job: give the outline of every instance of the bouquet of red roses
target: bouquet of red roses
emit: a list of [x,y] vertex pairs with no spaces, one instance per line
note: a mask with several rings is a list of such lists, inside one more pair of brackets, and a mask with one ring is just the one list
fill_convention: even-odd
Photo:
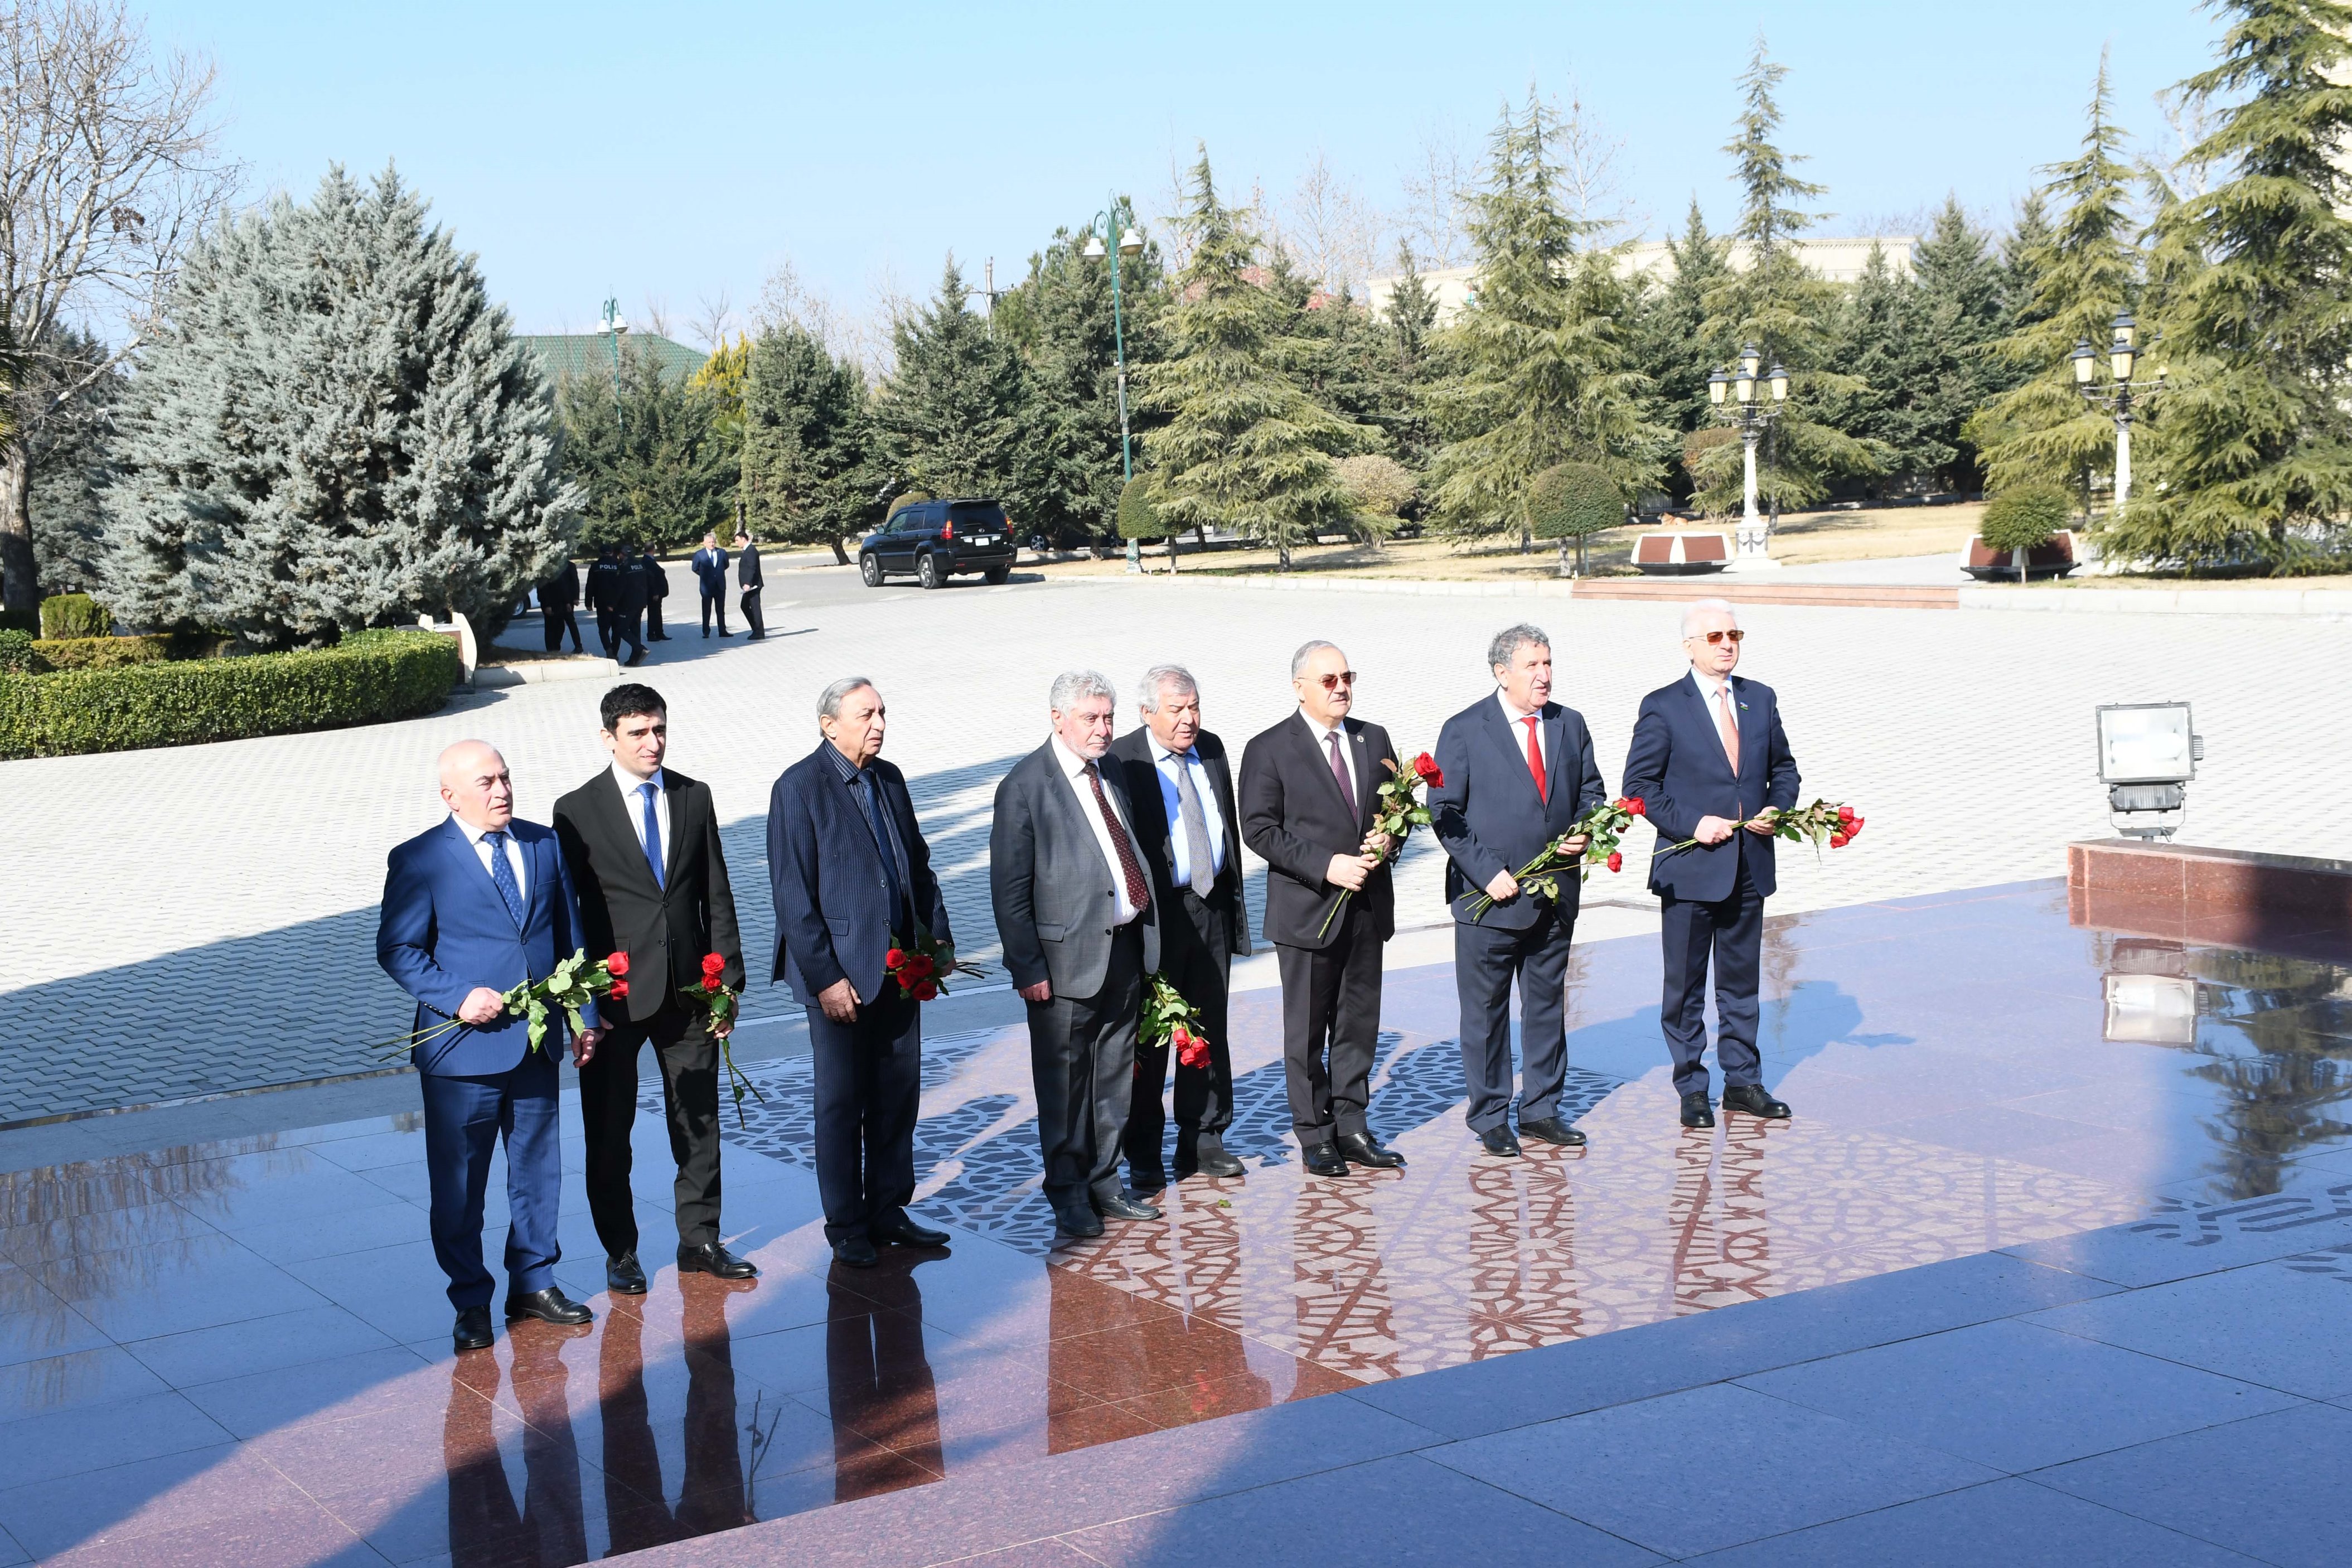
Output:
[[699,984],[680,993],[680,1005],[699,1005],[707,1012],[704,1026],[719,1045],[739,1118],[739,1128],[744,1124],[741,1104],[747,1092],[764,1105],[764,1097],[732,1061],[730,1035],[719,1032],[729,1026],[736,1012],[740,993],[722,982],[727,962],[720,953],[709,952],[701,959]]
[[[1523,891],[1558,902],[1558,874],[1571,867],[1580,867],[1580,880],[1589,879],[1591,866],[1603,863],[1612,873],[1622,870],[1621,839],[1634,818],[1645,816],[1645,804],[1640,797],[1622,797],[1591,809],[1513,875]],[[1496,900],[1483,890],[1465,909],[1475,924]],[[1568,849],[1568,841],[1580,836],[1587,840],[1580,852]]]
[[[592,963],[582,949],[570,958],[560,961],[546,978],[519,984],[503,994],[501,1019],[511,1015],[527,1017],[529,1050],[540,1051],[551,1016],[560,1010],[575,1036],[584,1028],[581,1010],[592,997],[626,998],[629,963],[626,952],[616,952]],[[499,1020],[475,1026],[454,1016],[426,1028],[416,1030],[371,1047],[389,1058],[432,1042],[465,1027],[495,1027]]]
[[[1444,775],[1429,752],[1417,754],[1406,769],[1387,759],[1381,760],[1393,776],[1377,786],[1375,819],[1360,847],[1363,853],[1371,853],[1381,838],[1389,841],[1380,853],[1383,861],[1397,858],[1413,826],[1428,826],[1433,819],[1419,792],[1425,787],[1442,787]],[[1318,934],[1326,934],[1352,892],[1343,888]]]
[[926,1003],[948,993],[945,979],[954,974],[983,979],[987,972],[981,966],[958,961],[952,944],[939,942],[918,921],[912,940],[907,948],[893,946],[886,954],[886,973],[898,984],[902,996]]
[[1139,1041],[1142,1047],[1152,1047],[1165,1041],[1173,1047],[1181,1066],[1200,1068],[1209,1063],[1210,1040],[1198,1031],[1200,1010],[1187,1001],[1161,973],[1155,972],[1146,982],[1140,1015]]
[[[1797,842],[1811,839],[1819,855],[1823,843],[1830,848],[1843,848],[1860,834],[1865,820],[1850,806],[1818,799],[1810,805],[1797,810],[1777,812],[1769,808],[1754,818],[1743,818],[1731,824],[1735,830],[1746,828],[1751,822],[1769,825],[1773,836]],[[1655,852],[1661,857],[1695,847],[1700,841],[1694,837],[1673,844]]]

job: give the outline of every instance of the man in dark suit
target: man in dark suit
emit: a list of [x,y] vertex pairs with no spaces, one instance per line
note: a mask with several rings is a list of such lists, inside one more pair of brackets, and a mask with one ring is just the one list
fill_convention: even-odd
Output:
[[630,668],[642,665],[646,655],[642,623],[649,601],[650,584],[642,569],[635,563],[628,547],[616,552],[613,579],[612,601],[618,640],[625,642],[632,651],[623,664]]
[[595,616],[601,643],[606,658],[617,658],[620,645],[618,600],[623,574],[617,546],[608,543],[599,547],[597,558],[588,571],[584,604]]
[[[1564,1147],[1581,1146],[1587,1138],[1558,1116],[1566,1068],[1564,979],[1580,900],[1580,874],[1573,868],[1559,876],[1558,901],[1521,891],[1514,875],[1606,796],[1580,714],[1549,700],[1553,678],[1552,648],[1541,629],[1522,624],[1496,635],[1487,652],[1496,690],[1444,723],[1434,756],[1444,780],[1428,795],[1434,834],[1449,856],[1444,889],[1455,917],[1455,972],[1469,1126],[1490,1155],[1513,1158],[1521,1152],[1509,1123],[1512,1086],[1510,995],[1515,977],[1520,989],[1524,1069],[1518,1134]],[[1474,921],[1467,911],[1483,892],[1496,900]],[[1580,835],[1566,841],[1570,854],[1580,853],[1588,841]]]
[[920,1092],[920,1006],[887,972],[888,952],[911,945],[919,926],[942,944],[952,945],[948,912],[901,772],[878,757],[887,727],[885,704],[870,679],[853,677],[834,681],[819,698],[820,745],[782,774],[772,788],[767,825],[768,855],[778,933],[773,975],[788,982],[806,1011],[814,1079],[814,1149],[826,1237],[837,1261],[856,1268],[875,1266],[877,1242],[916,1247],[943,1247],[950,1235],[919,1225],[905,1211],[916,1187],[912,1143]]
[[[1139,706],[1143,725],[1112,745],[1129,798],[1135,806],[1136,843],[1152,876],[1155,902],[1161,911],[1160,973],[1200,1012],[1201,1031],[1210,1043],[1206,1066],[1176,1065],[1174,1096],[1177,1139],[1174,1165],[1178,1179],[1198,1173],[1219,1178],[1241,1176],[1244,1167],[1222,1146],[1221,1131],[1233,1121],[1233,1089],[1227,1020],[1230,959],[1252,951],[1240,865],[1239,819],[1225,748],[1216,735],[1202,728],[1198,685],[1183,667],[1164,664],[1145,672]],[[1161,1092],[1169,1062],[1168,1042],[1138,1049],[1131,1107],[1122,1141],[1134,1188],[1150,1191],[1165,1184],[1162,1150],[1165,1119]]]
[[646,641],[669,640],[663,627],[662,603],[669,591],[665,569],[650,548],[641,547],[635,564],[646,581]]
[[1698,846],[1652,860],[1650,887],[1662,900],[1664,975],[1661,1024],[1672,1054],[1684,1127],[1712,1128],[1704,1018],[1705,989],[1712,959],[1717,1016],[1717,1058],[1725,1079],[1723,1107],[1762,1118],[1785,1119],[1791,1110],[1763,1089],[1757,1039],[1763,902],[1777,888],[1773,839],[1767,816],[1794,808],[1801,782],[1770,688],[1734,676],[1744,637],[1732,605],[1703,599],[1691,605],[1681,623],[1689,674],[1643,699],[1623,776],[1624,793],[1645,801],[1645,816],[1663,842],[1696,838]]
[[1304,1169],[1316,1176],[1346,1176],[1352,1162],[1375,1169],[1401,1166],[1404,1158],[1381,1145],[1366,1121],[1370,1073],[1377,1048],[1384,943],[1394,931],[1392,881],[1385,858],[1393,844],[1372,831],[1379,787],[1399,764],[1385,730],[1350,717],[1356,675],[1337,646],[1314,640],[1295,653],[1290,669],[1300,709],[1247,743],[1238,795],[1244,842],[1269,863],[1263,933],[1276,948],[1283,994],[1286,1081]]
[[1137,818],[1117,764],[1104,765],[1114,729],[1115,689],[1098,672],[1072,670],[1056,678],[1048,695],[1052,731],[1045,743],[1013,768],[997,786],[990,843],[992,900],[1007,969],[1027,1008],[1045,1193],[1063,1233],[1080,1237],[1102,1235],[1101,1218],[1157,1219],[1160,1210],[1121,1192],[1118,1172],[1121,1137],[1129,1116],[1143,977],[1160,966],[1160,936],[1150,877],[1135,842]]
[[712,617],[717,615],[719,637],[723,639],[730,635],[726,628],[724,608],[728,559],[726,552],[719,548],[717,534],[713,531],[704,535],[701,546],[691,558],[691,567],[699,582],[703,635],[707,639],[710,636]]
[[740,608],[750,631],[748,640],[762,640],[765,635],[761,596],[763,582],[761,559],[756,544],[751,534],[739,527],[734,541],[737,552],[737,583],[740,591]]
[[568,630],[574,654],[585,651],[574,612],[581,596],[581,584],[577,563],[567,558],[539,585],[538,594],[542,616],[544,648],[549,653],[560,652],[564,634]]
[[[554,1281],[561,1183],[559,1078],[554,1058],[567,1028],[559,1010],[539,1051],[530,1048],[527,1020],[504,1010],[504,993],[543,977],[585,944],[572,887],[553,832],[512,817],[512,784],[504,761],[491,746],[469,740],[448,747],[439,760],[440,796],[450,816],[390,853],[376,944],[378,964],[416,1001],[414,1027],[421,1031],[455,1018],[463,1026],[414,1047],[425,1124],[432,1239],[457,1315],[453,1339],[459,1352],[492,1343],[488,1306],[495,1281],[481,1255],[484,1195],[492,1156],[503,1133],[508,1168],[507,1321],[530,1317],[566,1326],[589,1322],[589,1310],[569,1300]],[[584,1031],[572,1042],[575,1066],[593,1061],[601,1028],[593,997],[581,1010]]]
[[712,1030],[707,1007],[684,994],[700,986],[704,954],[718,952],[725,962],[721,983],[740,992],[745,976],[735,909],[709,787],[666,767],[667,703],[654,689],[630,682],[610,689],[600,705],[601,736],[613,763],[556,803],[553,824],[581,902],[583,927],[593,952],[626,951],[629,960],[626,999],[607,1002],[609,1033],[581,1078],[587,1197],[605,1256],[608,1288],[622,1295],[646,1292],[631,1184],[639,1047],[651,1041],[665,1088],[666,1117],[677,1173],[674,1187],[678,1268],[731,1279],[751,1278],[757,1268],[730,1252],[720,1242],[719,1041],[734,1026],[731,1016]]

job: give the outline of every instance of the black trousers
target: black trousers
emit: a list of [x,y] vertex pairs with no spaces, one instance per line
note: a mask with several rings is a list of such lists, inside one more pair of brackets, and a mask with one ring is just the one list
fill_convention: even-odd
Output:
[[1285,1076],[1295,1131],[1302,1146],[1330,1142],[1336,1134],[1366,1131],[1370,1071],[1377,1050],[1384,945],[1372,921],[1351,899],[1342,907],[1337,940],[1323,951],[1275,944],[1283,994]]
[[599,607],[595,613],[598,634],[605,657],[616,658],[619,647],[619,613],[609,607]]
[[585,1139],[584,1178],[594,1229],[609,1256],[636,1251],[639,1237],[630,1181],[634,1163],[630,1135],[636,1107],[638,1048],[650,1040],[656,1049],[665,1087],[666,1117],[677,1173],[674,1189],[677,1232],[682,1246],[719,1240],[721,1192],[718,1044],[701,1022],[700,1009],[689,1015],[673,997],[649,1018],[615,1025],[579,1074]]
[[740,612],[752,637],[764,637],[764,623],[760,601],[761,589],[755,587],[742,591],[740,600]]
[[710,633],[712,617],[716,614],[719,633],[722,637],[729,635],[725,619],[723,594],[705,587],[700,599],[703,634],[708,637]]
[[1142,933],[1132,921],[1116,932],[1102,987],[1091,996],[1073,997],[1055,992],[1048,1002],[1027,1004],[1045,1196],[1054,1203],[1118,1195],[1120,1140],[1130,1112],[1142,975]]
[[885,978],[882,995],[861,1005],[855,1023],[840,1025],[813,1007],[806,1017],[813,1054],[814,1152],[827,1242],[866,1234],[871,1223],[903,1209],[915,1190],[913,1143],[920,1091],[920,1005],[900,995],[896,982]]
[[1546,901],[1536,925],[1517,931],[1457,922],[1455,973],[1460,1008],[1459,1042],[1468,1098],[1465,1117],[1472,1131],[1482,1133],[1507,1121],[1513,1088],[1510,996],[1515,978],[1520,992],[1523,1076],[1518,1115],[1522,1121],[1548,1118],[1557,1114],[1566,1067],[1564,987],[1575,919]]
[[1711,901],[1687,900],[1662,894],[1663,987],[1660,1021],[1675,1063],[1674,1084],[1677,1094],[1708,1091],[1710,1079],[1703,1058],[1707,1043],[1704,1017],[1705,991],[1712,958],[1717,1020],[1716,1055],[1727,1088],[1760,1083],[1760,1060],[1757,1046],[1763,898],[1752,882],[1743,855],[1735,889],[1727,898]]
[[659,597],[649,597],[646,607],[646,633],[648,639],[667,639],[663,626],[661,601]]
[[[1176,911],[1161,927],[1161,973],[1201,1014],[1200,1027],[1210,1042],[1209,1063],[1201,1068],[1176,1064],[1173,1100],[1179,1131],[1178,1169],[1184,1172],[1191,1137],[1201,1131],[1222,1132],[1233,1119],[1232,1071],[1227,1024],[1231,950],[1229,921],[1224,912],[1212,908],[1187,888],[1162,903]],[[1163,1147],[1167,1110],[1161,1095],[1171,1054],[1166,1040],[1148,1047],[1138,1042],[1130,1109],[1121,1143],[1131,1171],[1146,1176],[1164,1173]]]
[[581,634],[572,605],[542,607],[544,650],[552,653],[560,650],[564,635],[568,631],[574,653],[584,651]]

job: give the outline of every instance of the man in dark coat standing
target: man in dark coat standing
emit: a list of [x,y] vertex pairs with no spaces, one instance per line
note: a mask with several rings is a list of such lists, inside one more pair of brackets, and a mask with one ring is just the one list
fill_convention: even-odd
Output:
[[[1198,685],[1183,667],[1164,664],[1145,672],[1139,707],[1143,724],[1112,745],[1135,815],[1137,845],[1153,877],[1155,900],[1161,910],[1160,973],[1199,1013],[1209,1058],[1199,1066],[1178,1061],[1175,1068],[1176,1176],[1240,1177],[1244,1168],[1221,1143],[1234,1110],[1227,1014],[1231,959],[1252,951],[1242,879],[1239,819],[1227,755],[1220,737],[1202,728]],[[1122,1142],[1135,1188],[1149,1191],[1163,1185],[1164,1085],[1171,1050],[1166,1041],[1138,1048],[1133,1099]]]
[[778,932],[773,974],[788,983],[806,1011],[814,1079],[814,1150],[825,1233],[838,1263],[863,1269],[877,1262],[876,1242],[926,1247],[945,1246],[950,1234],[921,1226],[906,1213],[916,1185],[912,1143],[920,1094],[920,1002],[887,972],[891,949],[912,950],[919,927],[951,951],[948,911],[900,770],[878,757],[887,724],[884,701],[869,679],[854,676],[832,682],[819,699],[820,744],[784,772],[772,787],[767,826],[768,853]]
[[[1515,977],[1520,992],[1524,1078],[1518,1110],[1519,1135],[1568,1148],[1584,1145],[1587,1137],[1558,1116],[1565,1076],[1564,980],[1580,895],[1580,872],[1573,868],[1557,876],[1558,900],[1522,890],[1514,875],[1606,797],[1582,716],[1551,700],[1553,652],[1542,629],[1521,624],[1496,635],[1487,652],[1496,689],[1445,722],[1434,755],[1444,781],[1428,795],[1433,832],[1449,855],[1445,889],[1455,920],[1455,967],[1468,1124],[1489,1155],[1513,1158],[1521,1152],[1510,1125],[1512,1079],[1510,995]],[[1579,835],[1564,841],[1569,854],[1581,854],[1588,840]],[[1474,919],[1469,910],[1483,894],[1495,901]]]
[[724,609],[728,561],[727,553],[719,547],[716,531],[704,534],[701,546],[691,557],[690,565],[699,583],[703,637],[710,637],[712,617],[716,614],[719,637],[723,639],[730,635],[726,628]]
[[538,594],[542,616],[544,649],[551,654],[560,652],[564,634],[568,630],[574,653],[585,652],[574,612],[580,601],[582,589],[577,563],[567,558],[539,585]]
[[734,539],[737,553],[737,583],[740,591],[740,608],[750,631],[748,640],[762,640],[765,635],[761,596],[763,582],[761,559],[755,542],[748,531],[739,528]]
[[601,646],[606,658],[617,658],[620,646],[618,601],[624,574],[617,547],[609,543],[599,547],[597,558],[588,570],[585,593],[585,605],[595,615]]
[[662,603],[669,590],[665,569],[650,548],[643,548],[635,563],[646,581],[646,641],[669,640],[663,627]]
[[1745,638],[1731,604],[1717,599],[1695,601],[1683,616],[1683,651],[1691,665],[1687,675],[1643,699],[1622,779],[1625,795],[1641,798],[1661,843],[1696,839],[1697,847],[1652,859],[1649,887],[1661,900],[1664,975],[1661,1023],[1672,1057],[1684,1127],[1714,1127],[1706,1064],[1705,994],[1711,960],[1717,1016],[1717,1058],[1724,1078],[1723,1107],[1763,1119],[1786,1119],[1791,1109],[1763,1089],[1758,1039],[1762,906],[1778,886],[1769,815],[1794,808],[1801,782],[1770,688],[1734,676]]
[[1306,1172],[1324,1178],[1347,1176],[1352,1163],[1377,1169],[1402,1166],[1404,1158],[1381,1145],[1366,1121],[1370,1073],[1377,1049],[1384,943],[1394,933],[1393,890],[1387,854],[1394,846],[1372,830],[1380,786],[1399,765],[1386,731],[1351,717],[1355,676],[1338,647],[1319,639],[1302,646],[1290,664],[1299,710],[1251,740],[1244,751],[1239,789],[1243,841],[1269,862],[1263,934],[1276,947],[1283,993],[1285,1070],[1290,1108]]
[[623,1295],[646,1292],[631,1184],[640,1045],[653,1044],[665,1089],[666,1115],[677,1172],[674,1192],[679,1270],[744,1279],[758,1271],[720,1242],[719,1042],[734,1026],[731,1016],[712,1026],[709,1010],[698,998],[706,953],[723,959],[720,982],[740,993],[745,977],[737,919],[710,788],[666,766],[667,709],[653,688],[629,682],[608,690],[600,707],[601,737],[613,763],[555,804],[553,826],[578,894],[589,951],[628,952],[627,995],[604,1005],[610,1033],[581,1078],[587,1197],[605,1255],[608,1288]]

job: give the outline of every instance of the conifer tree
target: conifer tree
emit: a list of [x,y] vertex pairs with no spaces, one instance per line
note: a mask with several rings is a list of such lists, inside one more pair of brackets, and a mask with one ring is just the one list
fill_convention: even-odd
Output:
[[473,259],[425,222],[426,206],[389,168],[364,190],[334,166],[307,204],[281,196],[194,247],[155,339],[142,353],[117,415],[116,478],[102,497],[112,536],[101,567],[107,605],[131,625],[160,626],[191,619],[232,627],[251,644],[273,647],[332,640],[342,632],[456,609],[495,634],[530,584],[568,552],[580,496],[558,478],[554,408],[542,374],[489,298]]
[[1531,89],[1523,116],[1506,110],[1492,138],[1486,184],[1470,198],[1469,228],[1476,258],[1472,300],[1446,333],[1460,373],[1443,394],[1441,426],[1451,437],[1432,467],[1432,488],[1440,530],[1458,539],[1516,533],[1525,549],[1532,539],[1528,500],[1536,477],[1563,461],[1587,461],[1609,473],[1629,497],[1655,481],[1669,435],[1643,415],[1647,381],[1633,365],[1626,340],[1635,291],[1619,274],[1614,251],[1577,250],[1590,230],[1566,212],[1553,145],[1559,127],[1553,111]]
[[1713,369],[1727,362],[1738,345],[1708,336],[1706,297],[1730,280],[1733,273],[1726,258],[1727,242],[1708,233],[1698,202],[1693,195],[1682,237],[1666,240],[1672,276],[1645,295],[1632,342],[1634,363],[1651,380],[1655,416],[1678,435],[1686,435],[1711,423],[1707,378]]
[[790,543],[827,546],[841,563],[848,563],[842,540],[881,521],[881,510],[874,499],[879,482],[867,465],[867,395],[863,374],[854,365],[835,359],[811,331],[796,322],[772,327],[750,343],[744,373],[744,426],[741,452],[742,488],[747,524],[757,536]]
[[[1983,486],[1979,456],[1965,432],[1969,420],[1987,400],[2018,383],[2021,374],[1992,349],[2010,329],[2009,299],[2003,268],[1992,253],[1986,235],[1973,225],[1955,196],[1948,196],[1929,234],[1915,247],[1912,263],[1919,306],[1918,339],[1899,367],[1921,434],[1903,457],[1903,466],[1923,472],[1932,468],[1950,489],[1973,490]],[[1942,449],[1946,456],[1930,460],[1929,447]]]
[[992,334],[986,322],[969,310],[969,291],[951,256],[944,267],[939,291],[929,304],[893,325],[895,369],[872,407],[876,450],[898,489],[919,489],[935,497],[982,497],[1000,500],[1017,521],[1028,512],[1034,496],[1024,473],[1032,387],[1025,366],[1013,344]]
[[616,369],[587,371],[565,376],[558,386],[558,406],[563,430],[562,471],[583,493],[578,545],[593,551],[608,543],[657,549],[698,540],[706,531],[731,529],[740,468],[740,437],[726,428],[722,396],[659,364],[652,353],[625,341]]
[[2011,229],[2002,238],[2000,261],[2008,331],[2012,333],[2040,320],[2034,302],[2038,290],[2041,261],[2056,235],[2049,220],[2047,204],[2042,190],[2030,191],[2020,202]]
[[2343,163],[2352,134],[2352,6],[2326,0],[2229,0],[2220,65],[2181,84],[2196,100],[2226,105],[2213,132],[2188,158],[2229,172],[2211,190],[2176,200],[2158,216],[2158,247],[2193,253],[2204,265],[2170,289],[2159,325],[2176,388],[2161,398],[2147,474],[2126,508],[2097,532],[2104,545],[2124,558],[2203,563],[2253,557],[2283,571],[2326,563],[2347,546],[2352,487],[2352,186]]
[[1935,378],[1955,372],[1954,356],[1931,338],[1927,302],[1918,281],[1895,271],[1882,245],[1873,243],[1863,272],[1846,300],[1836,362],[1856,384],[1853,390],[1823,396],[1820,404],[1825,416],[1849,436],[1880,443],[1890,454],[1890,469],[1896,474],[1927,475],[1942,468],[1958,454],[1942,440],[1924,400]]
[[1444,379],[1447,362],[1434,328],[1439,301],[1422,276],[1409,242],[1399,242],[1399,272],[1379,324],[1384,335],[1385,353],[1376,363],[1386,402],[1379,424],[1392,444],[1396,458],[1416,473],[1426,469],[1436,450],[1437,439],[1430,411],[1431,391]]

